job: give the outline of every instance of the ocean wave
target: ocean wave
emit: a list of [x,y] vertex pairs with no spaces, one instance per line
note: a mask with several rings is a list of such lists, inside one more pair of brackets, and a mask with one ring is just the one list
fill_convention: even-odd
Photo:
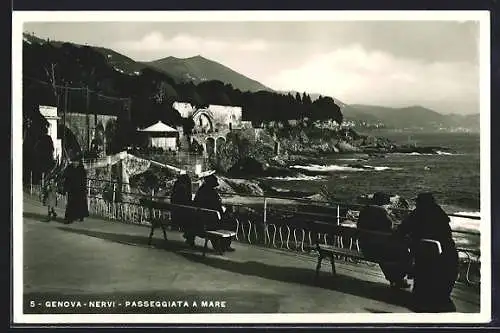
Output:
[[[450,225],[452,229],[457,230],[480,231],[480,220],[474,219],[470,219],[466,217],[456,216],[450,216]],[[452,214],[467,216],[476,217],[481,217],[480,212],[457,212]]]
[[288,193],[292,191],[288,189],[286,189],[276,187],[271,187],[271,189],[277,192]]
[[436,151],[436,154],[441,155],[456,155],[454,154],[449,152],[441,151],[437,150],[439,151]]
[[282,176],[272,177],[266,177],[266,179],[276,180],[289,181],[308,181],[321,180],[324,178],[320,176],[312,176],[302,175],[298,175],[296,176],[286,176],[280,177]]
[[366,159],[358,158],[339,158],[335,160],[342,161],[366,161]]
[[398,170],[402,170],[402,168],[395,168],[387,166],[354,165],[334,165],[336,164],[328,165],[321,165],[311,164],[306,166],[302,165],[294,165],[290,167],[292,168],[304,170],[311,172],[323,172],[346,171],[350,171],[354,172],[363,171],[377,171]]

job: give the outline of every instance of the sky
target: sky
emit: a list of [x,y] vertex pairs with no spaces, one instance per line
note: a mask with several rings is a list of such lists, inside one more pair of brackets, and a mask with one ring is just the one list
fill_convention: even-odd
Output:
[[106,47],[139,61],[149,61],[171,56],[183,58],[199,55],[218,62],[275,90],[290,90],[327,95],[338,99],[347,104],[368,104],[394,107],[420,105],[442,113],[454,113],[467,114],[479,112],[479,23],[474,21],[335,21],[251,22],[237,21],[233,22],[37,22],[25,23],[23,31],[33,33],[38,37]]

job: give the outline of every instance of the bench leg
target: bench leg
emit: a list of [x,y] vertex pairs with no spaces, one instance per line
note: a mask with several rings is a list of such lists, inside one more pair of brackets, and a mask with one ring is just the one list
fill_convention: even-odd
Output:
[[205,238],[204,246],[203,251],[203,257],[207,256],[206,255],[206,253],[208,246],[208,238]]
[[152,239],[154,233],[155,227],[153,224],[151,227],[148,241],[148,245],[151,245]]
[[316,267],[316,272],[315,277],[317,278],[319,277],[319,273],[321,268],[321,265],[323,258],[321,255],[319,255],[318,260]]
[[332,274],[335,275],[336,275],[335,259],[335,255],[332,254],[332,256],[330,258],[332,270]]
[[169,240],[167,238],[165,227],[163,224],[164,223],[160,224],[161,228],[163,232],[164,238],[165,240]]

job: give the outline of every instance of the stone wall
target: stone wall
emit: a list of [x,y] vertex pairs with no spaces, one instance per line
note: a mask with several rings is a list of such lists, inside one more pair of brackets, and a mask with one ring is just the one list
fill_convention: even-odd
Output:
[[215,123],[227,127],[231,124],[235,126],[240,124],[242,119],[242,108],[237,106],[210,105],[208,108],[211,112],[214,118]]
[[183,118],[186,118],[193,114],[195,110],[193,107],[190,103],[178,102],[174,102],[173,104],[173,108],[179,112]]

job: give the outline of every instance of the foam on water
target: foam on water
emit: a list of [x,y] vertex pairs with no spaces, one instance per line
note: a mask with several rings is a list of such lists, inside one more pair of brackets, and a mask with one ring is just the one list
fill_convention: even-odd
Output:
[[336,164],[328,165],[321,165],[311,164],[306,166],[302,165],[294,165],[290,168],[300,169],[312,172],[323,172],[346,171],[352,172],[365,171],[377,171],[398,170],[402,170],[402,168],[394,168],[387,166],[377,166],[363,165],[359,167],[344,165],[334,165]]
[[271,188],[275,191],[278,192],[287,193],[292,191],[288,189],[286,189],[274,187]]
[[[450,217],[450,221],[451,219],[450,225],[452,229],[457,230],[477,231],[478,233],[480,230],[480,220],[474,219],[469,219],[465,217],[451,216]],[[480,212],[457,212],[453,214],[475,217],[480,217]]]
[[273,177],[266,177],[266,179],[278,180],[285,181],[310,181],[321,180],[324,178],[320,176],[311,176],[303,175],[299,175],[297,176],[293,176]]
[[393,153],[397,155],[416,156],[429,156],[442,155],[451,156],[462,155],[464,154],[445,152],[447,151],[437,151],[434,153],[420,153],[416,152],[406,153]]

